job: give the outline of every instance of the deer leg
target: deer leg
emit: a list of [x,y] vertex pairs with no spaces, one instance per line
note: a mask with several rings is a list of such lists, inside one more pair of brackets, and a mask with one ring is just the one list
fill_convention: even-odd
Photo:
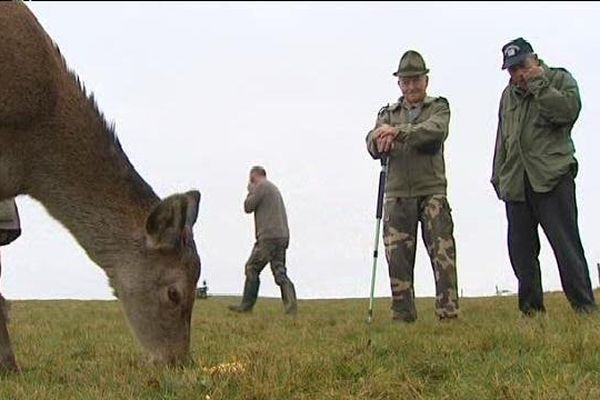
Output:
[[[13,352],[7,327],[8,319],[8,305],[4,297],[0,293],[0,371],[3,372],[20,371]],[[0,262],[0,277],[1,275],[1,260]]]

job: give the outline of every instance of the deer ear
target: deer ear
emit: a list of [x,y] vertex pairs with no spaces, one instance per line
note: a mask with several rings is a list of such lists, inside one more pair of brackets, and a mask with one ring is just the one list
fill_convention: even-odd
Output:
[[186,226],[191,228],[195,223],[197,219],[199,211],[199,206],[201,198],[201,194],[198,190],[193,190],[186,193],[185,194],[188,203],[186,217]]
[[148,248],[157,250],[164,249],[174,249],[183,241],[187,241],[191,234],[192,228],[197,219],[200,199],[200,192],[196,191],[190,191],[184,194],[179,194],[173,195],[163,200],[157,204],[147,218],[146,225],[146,244]]

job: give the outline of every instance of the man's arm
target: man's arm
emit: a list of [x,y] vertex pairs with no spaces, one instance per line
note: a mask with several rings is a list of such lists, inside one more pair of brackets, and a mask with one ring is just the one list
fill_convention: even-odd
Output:
[[247,196],[244,202],[244,209],[246,213],[250,213],[254,212],[262,200],[264,196],[265,190],[265,184],[260,184],[249,187],[249,191]]
[[579,115],[581,108],[581,101],[577,83],[570,73],[564,70],[561,74],[560,82],[555,86],[551,85],[550,81],[544,73],[528,80],[528,89],[534,96],[535,101],[539,108],[540,114],[553,123],[558,124],[569,124],[575,122]]
[[499,186],[499,173],[502,165],[503,165],[506,155],[503,141],[502,136],[502,99],[501,101],[498,114],[498,121],[494,154],[493,158],[492,175],[490,182],[493,186],[498,198],[501,199],[500,191]]
[[388,106],[384,106],[379,110],[375,125],[373,129],[369,131],[366,137],[367,150],[371,156],[375,159],[379,159],[381,157],[381,153],[378,148],[377,144],[377,140],[379,133],[381,127],[386,126],[390,123],[389,119]]
[[449,129],[450,111],[448,102],[444,97],[439,97],[432,106],[434,109],[431,116],[425,121],[415,124],[406,123],[398,126],[399,134],[398,132],[397,140],[404,142],[413,147],[422,150],[439,149],[447,137]]

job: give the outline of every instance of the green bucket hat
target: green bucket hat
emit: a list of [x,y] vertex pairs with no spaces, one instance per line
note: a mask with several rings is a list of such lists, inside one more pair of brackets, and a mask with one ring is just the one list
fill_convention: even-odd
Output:
[[400,77],[410,77],[424,75],[430,71],[426,67],[425,62],[423,58],[418,52],[413,50],[409,50],[401,57],[397,71],[393,73],[393,76]]

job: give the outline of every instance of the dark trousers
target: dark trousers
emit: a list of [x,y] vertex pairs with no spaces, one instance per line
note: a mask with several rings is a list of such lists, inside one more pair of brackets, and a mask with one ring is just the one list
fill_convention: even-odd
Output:
[[534,192],[525,174],[525,202],[506,202],[506,208],[508,223],[508,246],[511,263],[519,284],[518,293],[520,310],[527,315],[539,311],[545,312],[539,260],[540,244],[537,225],[541,225],[551,245],[558,264],[561,282],[565,294],[574,310],[584,312],[593,311],[596,307],[590,281],[588,268],[580,238],[577,219],[577,208],[575,194],[575,184],[572,174],[570,173],[563,177],[555,188],[547,193],[538,193]]
[[252,309],[257,300],[260,282],[259,276],[266,265],[270,263],[275,282],[280,287],[282,299],[285,306],[286,313],[296,313],[297,302],[295,288],[287,274],[286,263],[286,253],[289,243],[289,238],[282,238],[280,239],[266,239],[257,241],[246,264],[245,270],[246,278],[242,303],[241,307],[246,310]]
[[286,262],[286,253],[289,243],[289,239],[284,238],[280,239],[266,239],[256,242],[253,248],[250,256],[246,264],[245,269],[246,277],[253,281],[259,281],[259,276],[266,265],[270,263],[272,273],[276,283],[279,286],[290,281],[287,275]]

